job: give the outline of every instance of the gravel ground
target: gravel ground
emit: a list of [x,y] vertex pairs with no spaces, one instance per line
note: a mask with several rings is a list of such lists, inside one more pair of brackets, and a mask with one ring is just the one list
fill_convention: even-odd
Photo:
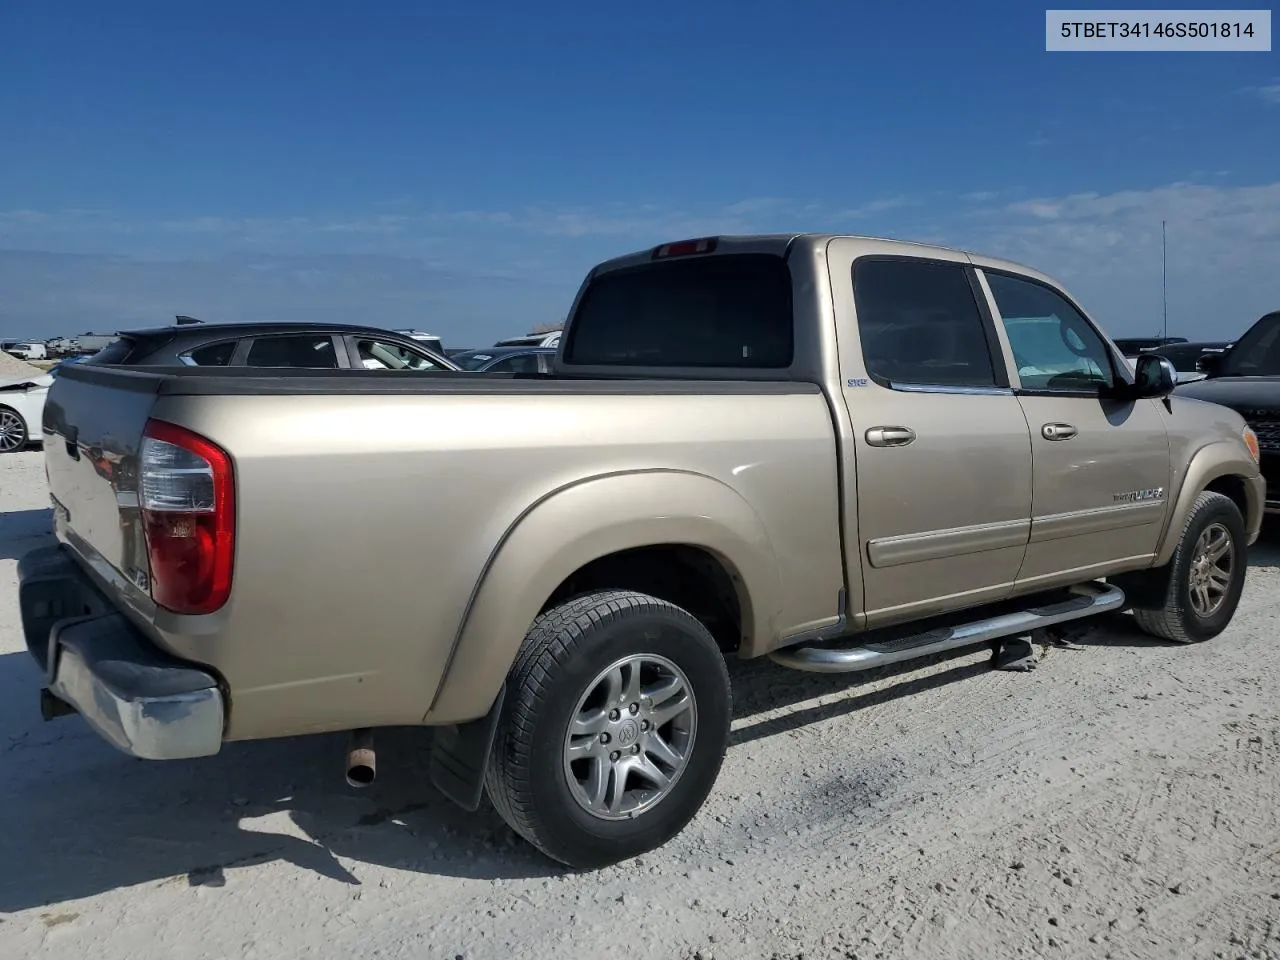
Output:
[[1181,647],[1145,640],[1120,616],[1097,623],[1078,639],[1083,650],[1050,649],[1030,675],[991,672],[980,654],[856,680],[793,674],[766,664],[734,664],[736,733],[716,791],[690,827],[664,850],[590,875],[562,871],[519,843],[490,809],[468,817],[427,787],[421,731],[392,731],[381,737],[378,784],[356,793],[342,782],[342,738],[328,736],[233,746],[211,760],[171,764],[132,761],[103,744],[75,717],[44,724],[36,711],[37,672],[22,648],[16,608],[15,558],[47,538],[46,496],[39,452],[0,457],[0,953],[0,957],[197,958],[379,957],[390,958],[742,958],[1280,957],[1280,705],[1276,622],[1280,551],[1265,542],[1254,550],[1245,598],[1231,630],[1206,646]]

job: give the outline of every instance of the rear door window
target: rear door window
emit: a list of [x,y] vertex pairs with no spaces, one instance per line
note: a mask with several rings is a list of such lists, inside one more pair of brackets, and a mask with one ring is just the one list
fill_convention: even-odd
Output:
[[339,364],[332,337],[325,335],[287,335],[271,337],[258,337],[253,340],[245,362],[249,367],[268,367],[322,369],[337,368]]
[[787,368],[793,357],[793,325],[790,271],[783,257],[764,254],[725,254],[653,263],[605,272],[588,284],[570,326],[564,358],[570,364],[656,367]]
[[883,385],[984,387],[999,386],[987,331],[964,265],[952,262],[879,258],[863,258],[854,263],[853,280],[858,330],[867,372]]

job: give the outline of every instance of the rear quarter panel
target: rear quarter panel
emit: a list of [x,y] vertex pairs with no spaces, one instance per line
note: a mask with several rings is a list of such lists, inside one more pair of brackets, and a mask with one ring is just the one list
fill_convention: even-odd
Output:
[[[428,719],[443,722],[484,714],[537,610],[560,579],[597,553],[673,539],[738,555],[725,558],[743,575],[755,631],[766,637],[833,614],[842,582],[833,430],[826,402],[816,388],[802,386],[699,393],[697,385],[671,386],[668,393],[544,384],[524,390],[514,381],[493,392],[461,394],[160,397],[154,415],[198,431],[232,452],[235,461],[238,521],[233,592],[228,606],[191,632],[181,622],[158,625],[166,647],[219,670],[232,692],[230,740],[364,726],[422,722],[456,646],[465,696],[451,698]],[[481,628],[461,631],[473,594],[504,540],[531,542],[515,532],[535,504],[561,505],[533,548],[520,553],[498,590],[478,593],[473,616]]]

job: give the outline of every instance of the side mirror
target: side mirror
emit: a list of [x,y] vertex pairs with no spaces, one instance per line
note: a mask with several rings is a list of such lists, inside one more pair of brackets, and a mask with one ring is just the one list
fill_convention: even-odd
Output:
[[1197,358],[1196,363],[1197,370],[1203,373],[1208,377],[1212,377],[1217,375],[1221,372],[1224,355],[1223,353],[1206,353]]
[[1172,362],[1161,356],[1153,354],[1140,355],[1135,364],[1135,372],[1134,395],[1138,398],[1163,398],[1169,396],[1174,390],[1177,384],[1177,374]]

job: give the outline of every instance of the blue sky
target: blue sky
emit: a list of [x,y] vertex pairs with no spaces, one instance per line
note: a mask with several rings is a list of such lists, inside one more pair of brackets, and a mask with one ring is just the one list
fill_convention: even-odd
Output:
[[1059,276],[1113,334],[1153,332],[1160,324],[1160,219],[1169,220],[1169,330],[1192,336],[1231,335],[1280,303],[1280,58],[1275,54],[1046,54],[1043,7],[1026,4],[677,3],[460,5],[317,0],[308,4],[8,1],[0,6],[0,332],[11,337],[164,322],[177,312],[213,319],[343,319],[428,329],[459,345],[480,344],[562,316],[584,271],[598,259],[672,239],[715,232],[825,230],[943,241],[1021,260]]

